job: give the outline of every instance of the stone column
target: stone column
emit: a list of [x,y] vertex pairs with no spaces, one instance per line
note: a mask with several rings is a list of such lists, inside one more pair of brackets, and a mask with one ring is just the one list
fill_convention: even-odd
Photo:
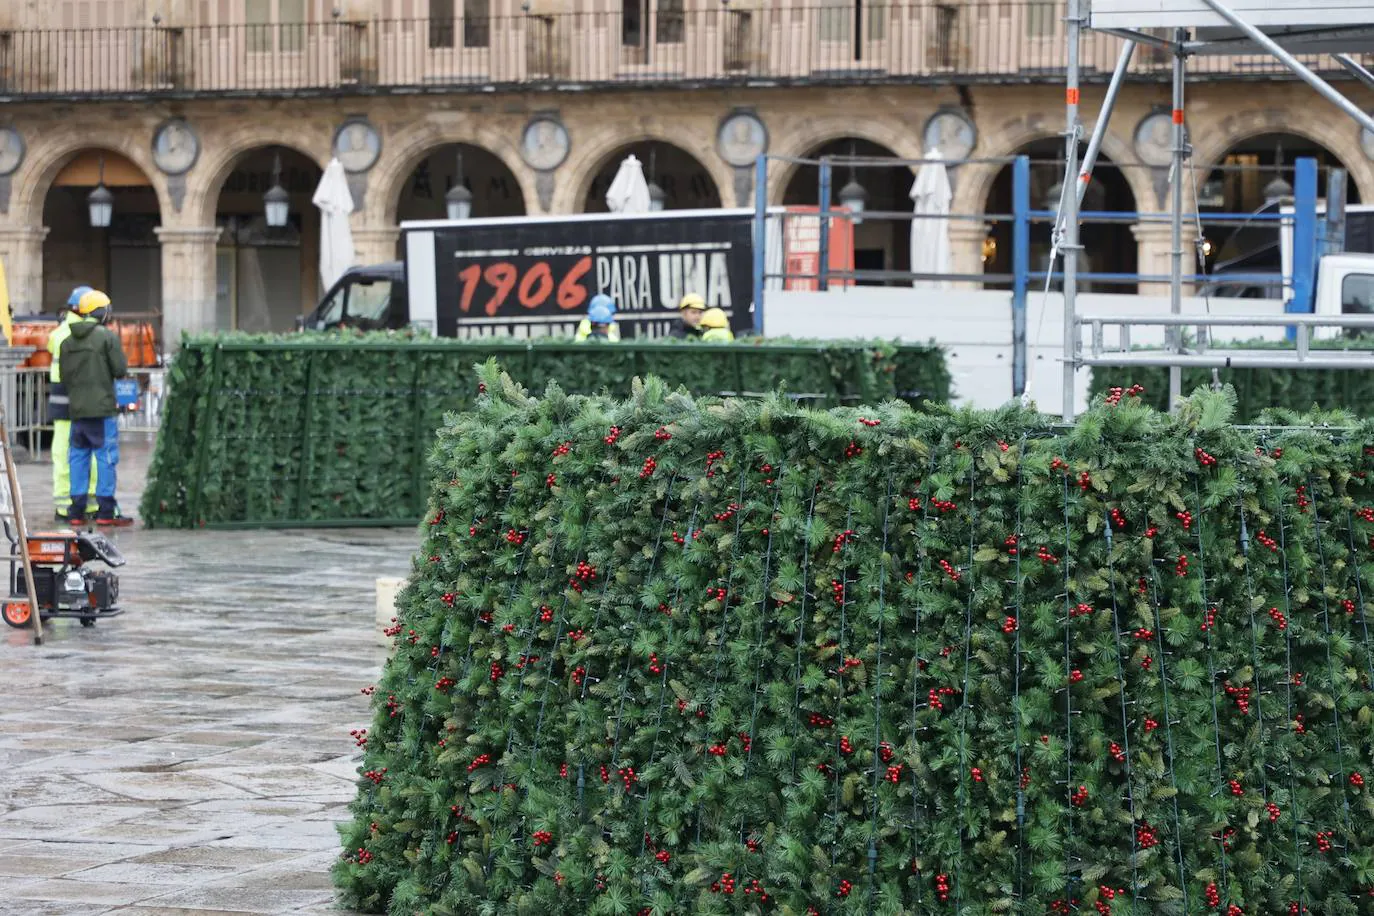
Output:
[[4,266],[13,315],[41,314],[44,310],[43,295],[43,243],[50,230],[43,226],[0,227],[0,262]]
[[352,231],[357,265],[373,265],[398,259],[396,247],[400,236],[399,227],[393,226],[356,228]]
[[[1171,227],[1169,222],[1137,222],[1132,227],[1132,232],[1138,243],[1137,272],[1142,275],[1153,275],[1167,278],[1171,271]],[[1184,255],[1182,273],[1186,276],[1198,273],[1196,249],[1197,232],[1195,223],[1184,220],[1182,239]],[[1139,286],[1139,295],[1168,297],[1171,291],[1167,280],[1163,282],[1142,282]],[[1194,289],[1192,285],[1185,282],[1182,293],[1186,296],[1193,296]]]
[[[990,229],[987,223],[965,220],[952,220],[947,223],[950,241],[951,261],[951,271],[958,274],[981,274],[985,272],[982,257],[982,244]],[[958,282],[953,284],[954,289],[978,289],[980,284],[969,282]]]
[[197,227],[191,228],[159,227],[156,231],[161,243],[162,275],[162,336],[164,351],[173,352],[178,349],[183,332],[195,333],[215,330],[216,296],[216,244],[221,231],[218,227]]

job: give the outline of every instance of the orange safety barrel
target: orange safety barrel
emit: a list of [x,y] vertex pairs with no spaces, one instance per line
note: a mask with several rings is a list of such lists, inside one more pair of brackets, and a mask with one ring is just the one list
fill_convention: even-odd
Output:
[[45,367],[51,364],[51,356],[46,349],[48,338],[55,325],[48,322],[16,322],[13,327],[13,345],[17,347],[35,347],[35,352],[28,357],[22,365],[26,367]]
[[56,325],[45,323],[30,325],[29,344],[37,348],[26,363],[36,367],[49,367],[52,362],[52,356],[47,349],[48,341]]
[[115,320],[110,323],[111,329],[118,334],[122,348],[130,367],[138,368],[156,367],[157,361],[154,333],[151,323],[143,321],[128,322]]

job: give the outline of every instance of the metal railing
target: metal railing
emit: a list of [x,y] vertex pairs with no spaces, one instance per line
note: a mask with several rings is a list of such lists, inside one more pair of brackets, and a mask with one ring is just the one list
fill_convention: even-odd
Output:
[[[1078,334],[1084,327],[1090,330],[1090,355],[1075,357],[1077,365],[1115,367],[1138,366],[1275,369],[1307,368],[1314,369],[1368,370],[1374,367],[1374,351],[1367,349],[1312,349],[1313,328],[1332,328],[1365,333],[1374,332],[1374,315],[1320,315],[1295,313],[1280,315],[1240,315],[1076,316],[1074,321]],[[1201,332],[1189,352],[1167,349],[1133,349],[1130,330],[1137,327],[1196,328],[1201,331],[1209,327],[1287,327],[1293,329],[1294,347],[1257,350],[1241,348],[1207,349],[1207,334]],[[1119,330],[1119,342],[1114,348],[1106,342],[1104,330],[1113,326]]]
[[[23,446],[30,460],[37,460],[44,454],[53,425],[48,409],[49,367],[7,367],[0,369],[0,403],[4,404],[12,446]],[[154,434],[160,426],[162,405],[165,394],[165,370],[161,368],[134,368],[129,372],[139,383],[140,397],[135,409],[120,412],[118,419],[121,434]]]
[[[918,1],[882,4],[756,7],[717,6],[668,12],[649,9],[646,17],[619,11],[519,15],[482,18],[337,20],[269,25],[211,25],[0,31],[0,98],[81,98],[210,95],[449,91],[509,86],[688,86],[702,84],[834,84],[963,80],[993,82],[1053,82],[1063,77],[1066,46],[1063,3],[1024,1],[950,4]],[[1201,57],[1190,68],[1194,78],[1292,78],[1280,63],[1262,54]],[[1085,80],[1107,80],[1122,40],[1089,31],[1081,46]],[[1171,59],[1154,48],[1140,48],[1129,71],[1131,79],[1166,79]],[[1347,76],[1334,58],[1314,55],[1303,61],[1323,74]]]

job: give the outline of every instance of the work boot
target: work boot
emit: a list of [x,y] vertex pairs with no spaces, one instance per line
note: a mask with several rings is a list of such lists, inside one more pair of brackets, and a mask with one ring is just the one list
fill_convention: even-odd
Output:
[[69,525],[76,528],[83,527],[86,522],[86,496],[82,495],[73,497],[71,505],[67,513],[67,520]]
[[99,501],[99,508],[96,520],[97,525],[104,527],[131,527],[134,523],[134,519],[126,517],[119,513],[116,501],[111,497],[101,497]]

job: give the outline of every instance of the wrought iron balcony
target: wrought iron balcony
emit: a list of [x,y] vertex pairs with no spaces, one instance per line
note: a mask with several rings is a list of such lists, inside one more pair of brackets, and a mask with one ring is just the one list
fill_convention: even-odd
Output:
[[[725,5],[668,12],[650,8],[644,16],[631,12],[531,14],[491,18],[338,20],[292,24],[0,31],[0,97],[86,99],[165,96],[272,95],[446,92],[503,88],[675,87],[756,85],[1053,82],[1062,78],[1065,49],[1061,2],[984,2],[940,4],[919,2],[754,8]],[[1289,78],[1286,69],[1259,54],[1203,58],[1189,66],[1193,79]],[[1108,78],[1121,44],[1115,37],[1088,32],[1082,54],[1087,80]],[[1131,76],[1142,81],[1167,78],[1170,60],[1152,48],[1139,49]],[[1344,74],[1331,58],[1312,57],[1305,62],[1319,71]]]

